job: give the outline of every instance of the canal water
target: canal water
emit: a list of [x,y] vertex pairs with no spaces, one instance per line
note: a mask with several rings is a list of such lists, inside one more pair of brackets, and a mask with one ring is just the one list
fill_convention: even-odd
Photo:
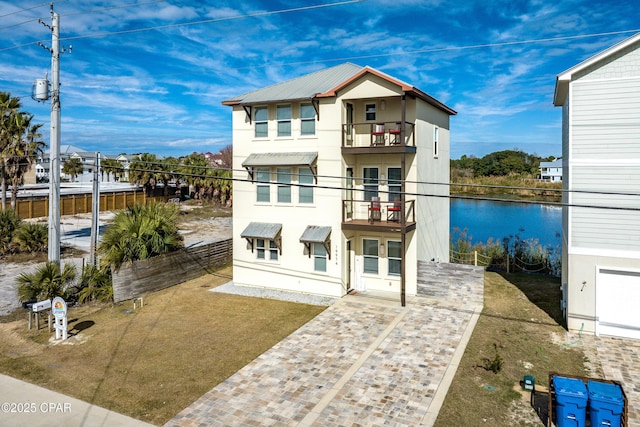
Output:
[[523,240],[532,239],[537,239],[540,245],[557,249],[561,248],[562,207],[540,204],[468,200],[451,198],[450,215],[451,235],[455,237],[465,230],[473,243],[486,243],[489,238],[500,241],[505,237],[518,236]]

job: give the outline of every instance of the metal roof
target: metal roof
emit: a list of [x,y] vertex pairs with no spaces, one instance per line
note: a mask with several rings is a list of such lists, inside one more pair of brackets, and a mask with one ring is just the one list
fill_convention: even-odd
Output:
[[321,226],[309,225],[305,230],[300,238],[300,242],[315,243],[322,243],[326,242],[330,235],[332,228],[328,226]]
[[281,101],[285,101],[306,100],[311,99],[317,94],[324,93],[330,90],[348,80],[361,71],[363,67],[350,63],[346,63],[322,70],[244,94],[222,102],[225,104],[254,104]]
[[318,156],[318,152],[285,152],[283,153],[253,153],[248,156],[242,164],[243,167],[272,166],[286,166],[311,165],[315,162]]
[[275,240],[282,228],[282,224],[272,223],[267,223],[251,222],[244,230],[241,234],[241,238],[256,238],[270,240]]

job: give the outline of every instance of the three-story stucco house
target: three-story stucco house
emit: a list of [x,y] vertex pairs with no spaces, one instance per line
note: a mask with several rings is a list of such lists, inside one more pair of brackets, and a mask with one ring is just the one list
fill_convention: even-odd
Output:
[[563,181],[564,196],[563,225],[562,280],[567,322],[569,330],[626,337],[640,338],[640,227],[640,196],[637,195],[640,189],[640,33],[596,55],[558,75],[555,88],[554,105],[562,107]]
[[421,260],[449,262],[449,118],[455,111],[422,91],[372,68],[346,63],[228,99],[222,103],[232,107],[234,190],[233,217],[233,279],[235,284],[262,287],[335,297],[340,297],[351,291],[394,292],[405,304],[405,296],[416,294],[417,261]]

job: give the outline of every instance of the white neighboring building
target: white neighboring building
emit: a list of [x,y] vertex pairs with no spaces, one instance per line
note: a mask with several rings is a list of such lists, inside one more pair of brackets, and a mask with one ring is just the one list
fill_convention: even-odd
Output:
[[540,162],[539,169],[540,181],[556,182],[562,182],[562,160],[560,159],[552,162]]
[[395,292],[403,304],[405,296],[417,294],[417,260],[449,262],[449,210],[448,187],[449,179],[449,121],[455,111],[418,89],[374,69],[346,63],[225,100],[223,104],[232,106],[234,191],[233,216],[233,277],[236,284],[339,297],[352,290]]
[[569,330],[626,337],[640,338],[640,197],[636,195],[640,190],[640,33],[596,55],[558,75],[555,89],[554,104],[562,107],[563,135],[563,201],[569,205],[563,208],[563,244],[562,277],[567,322]]

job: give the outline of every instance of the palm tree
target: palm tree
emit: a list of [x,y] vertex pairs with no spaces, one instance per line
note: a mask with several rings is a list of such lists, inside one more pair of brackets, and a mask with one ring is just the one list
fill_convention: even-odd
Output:
[[113,159],[106,158],[100,161],[101,172],[106,173],[107,175],[107,181],[110,181],[110,174],[115,178],[119,174],[122,169],[122,165],[117,160]]
[[4,159],[6,156],[5,150],[13,142],[15,126],[15,118],[21,106],[19,98],[11,96],[9,92],[0,92],[0,185],[2,196],[2,210],[6,210],[6,174],[4,168],[5,164]]
[[11,197],[11,208],[16,209],[17,197],[20,186],[24,183],[24,176],[30,170],[38,155],[42,153],[45,144],[41,139],[42,136],[39,131],[43,124],[31,124],[34,115],[23,113],[18,113],[15,117],[15,123],[14,136],[11,143],[4,149],[4,170],[11,183],[12,190]]
[[25,222],[18,227],[13,238],[13,240],[19,251],[32,253],[41,252],[46,252],[48,248],[48,229],[46,225],[37,223]]
[[22,302],[36,300],[51,299],[60,296],[66,300],[71,297],[72,291],[71,287],[76,277],[76,270],[74,264],[65,264],[62,271],[60,265],[56,262],[50,261],[40,266],[33,273],[22,273],[16,279],[18,296]]
[[148,205],[140,204],[131,206],[117,213],[103,235],[98,251],[102,255],[101,262],[117,270],[123,263],[145,259],[182,248],[183,242],[176,223],[179,210],[175,204],[168,204],[152,203]]
[[62,172],[72,177],[72,183],[77,176],[83,172],[84,168],[82,162],[79,158],[73,157],[65,161],[63,165]]
[[158,165],[158,160],[156,156],[148,153],[144,153],[131,163],[129,169],[129,182],[142,186],[145,196],[151,195],[156,186],[156,185],[159,180],[159,175],[157,171]]
[[175,175],[174,171],[178,165],[178,160],[173,157],[168,157],[158,162],[156,169],[158,170],[157,175],[158,179],[162,182],[163,186],[163,193],[165,196],[169,195],[169,183],[175,179]]
[[190,190],[189,191],[190,195],[194,195],[198,198],[202,197],[206,192],[206,188],[213,185],[213,173],[207,160],[203,155],[194,153],[182,159],[182,163],[180,168],[180,172],[182,175],[182,179],[186,181],[189,185]]

